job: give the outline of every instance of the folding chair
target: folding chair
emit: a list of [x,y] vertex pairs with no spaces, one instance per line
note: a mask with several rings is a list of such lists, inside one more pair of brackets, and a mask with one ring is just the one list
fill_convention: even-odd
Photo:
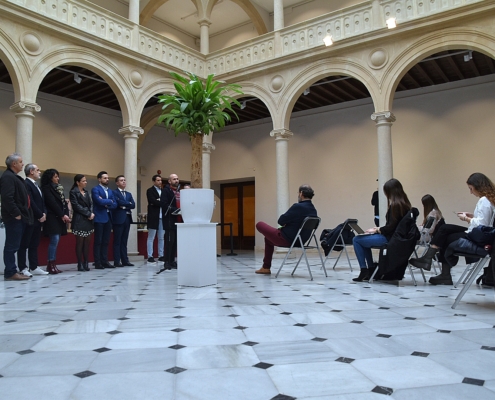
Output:
[[[360,233],[364,231],[359,227],[357,219],[347,219],[343,224],[342,228],[335,242],[332,246],[324,261],[326,263],[328,259],[332,259],[331,255],[332,251],[338,251],[338,256],[335,261],[333,268],[335,270],[337,264],[340,259],[342,252],[346,252],[345,253],[350,269],[352,273],[353,271],[352,266],[350,260],[346,247],[353,244],[346,244],[342,235],[343,231],[349,227],[354,231]],[[341,251],[333,249],[337,246],[341,246],[342,247]]]
[[[289,249],[289,250],[275,276],[276,279],[289,256],[294,248],[301,248],[302,253],[297,262],[291,274],[293,275],[299,264],[304,255],[307,266],[312,281],[313,278],[306,252],[306,250],[311,249],[317,249],[325,275],[327,278],[327,273],[321,251],[316,238],[315,233],[320,223],[321,219],[318,217],[306,217],[302,223]],[[310,231],[309,237],[304,243],[301,234],[304,231]],[[314,239],[315,245],[311,245],[312,240]]]
[[[421,237],[414,251],[415,258],[422,257],[427,251],[430,245],[431,237],[429,237],[429,240],[425,239],[424,233],[428,232],[432,226],[435,220],[435,217],[428,217],[421,231]],[[417,284],[413,271],[414,266],[408,263],[408,268],[415,287]],[[424,281],[426,284],[426,278],[423,269],[419,268],[415,268],[420,270]],[[417,252],[420,247],[423,247],[424,249],[419,257]],[[431,264],[433,265],[434,271],[436,275],[435,261]]]
[[[484,257],[479,259],[473,264],[469,264],[459,279],[453,287],[457,287],[463,280],[466,275],[465,284],[464,286],[456,298],[454,304],[452,305],[452,309],[455,309],[473,282],[476,277],[482,269],[486,263],[490,260],[492,254],[488,254]],[[460,253],[456,253],[453,255],[460,257],[464,257],[473,258],[473,254]]]

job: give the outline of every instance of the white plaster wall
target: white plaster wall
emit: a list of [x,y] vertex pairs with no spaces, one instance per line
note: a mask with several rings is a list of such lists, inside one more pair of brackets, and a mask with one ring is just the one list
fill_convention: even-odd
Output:
[[196,44],[196,37],[186,33],[178,30],[167,24],[166,24],[155,18],[151,18],[144,26],[174,41],[182,44],[199,51],[199,40]]
[[[123,173],[124,165],[124,139],[117,132],[122,126],[122,118],[120,113],[100,107],[93,106],[72,100],[44,94],[39,94],[37,102],[41,107],[41,112],[37,113],[34,120],[33,137],[33,160],[42,170],[48,168],[56,168],[62,173],[95,175],[101,170],[106,170],[111,177]],[[0,139],[3,159],[15,150],[16,118],[9,108],[13,101],[13,95],[10,85],[1,85],[0,91]]]
[[210,52],[212,52],[226,48],[258,37],[259,35],[256,28],[253,23],[248,23],[241,26],[221,33],[210,36],[210,40],[209,42],[210,48]]

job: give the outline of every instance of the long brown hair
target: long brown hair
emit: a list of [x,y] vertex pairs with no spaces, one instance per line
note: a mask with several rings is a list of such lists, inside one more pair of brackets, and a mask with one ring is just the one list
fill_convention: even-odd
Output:
[[495,186],[491,180],[485,175],[481,173],[472,173],[466,183],[474,187],[479,194],[483,197],[484,196],[490,201],[493,206],[495,206]]
[[396,179],[392,178],[385,183],[383,187],[383,190],[387,198],[391,215],[394,219],[401,219],[411,208],[411,204],[408,197],[404,191],[401,183]]
[[443,217],[441,212],[434,198],[429,194],[427,194],[422,197],[421,201],[423,205],[424,209],[424,216],[423,225],[425,225],[428,214],[434,209],[438,212],[440,220]]

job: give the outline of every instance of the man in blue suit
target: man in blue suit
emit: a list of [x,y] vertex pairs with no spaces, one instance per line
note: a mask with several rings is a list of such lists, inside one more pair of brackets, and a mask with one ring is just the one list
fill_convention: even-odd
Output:
[[[256,225],[257,230],[264,236],[265,248],[263,264],[260,269],[255,271],[256,274],[261,274],[270,275],[272,259],[275,246],[285,247],[289,247],[294,240],[299,230],[302,223],[306,217],[317,217],[317,212],[311,200],[314,195],[313,189],[308,185],[300,185],[298,192],[298,203],[293,204],[286,213],[282,214],[278,220],[279,228],[274,228],[263,222],[258,222]],[[310,233],[302,230],[301,235],[303,242],[308,241]]]
[[113,193],[108,187],[109,178],[106,171],[102,171],[98,173],[97,178],[99,182],[98,186],[92,188],[91,192],[93,203],[93,211],[95,215],[94,220],[94,255],[95,269],[113,268],[115,267],[108,262],[108,248],[112,226],[111,217],[111,210],[115,209],[117,206]]
[[126,178],[122,175],[120,175],[115,178],[117,189],[113,191],[113,196],[118,206],[112,211],[112,217],[114,236],[113,248],[114,258],[114,267],[133,266],[135,265],[129,262],[127,252],[127,245],[131,223],[132,223],[132,214],[131,210],[135,208],[135,202],[131,193],[125,190],[126,188]]

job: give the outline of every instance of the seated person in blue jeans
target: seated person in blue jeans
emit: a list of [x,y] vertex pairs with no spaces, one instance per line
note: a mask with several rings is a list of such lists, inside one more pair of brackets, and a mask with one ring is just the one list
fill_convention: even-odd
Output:
[[[290,247],[296,236],[300,228],[302,223],[306,217],[317,217],[317,212],[311,200],[314,195],[313,189],[308,185],[300,185],[298,193],[298,203],[293,204],[286,213],[282,214],[278,220],[278,224],[282,227],[277,229],[261,221],[256,224],[257,230],[264,236],[265,248],[263,263],[262,267],[254,273],[267,275],[271,274],[271,266],[274,249],[275,246],[286,247]],[[302,231],[301,236],[305,243],[309,238],[310,232]]]
[[367,281],[371,277],[373,270],[373,260],[371,248],[386,245],[396,230],[398,224],[411,208],[411,204],[400,182],[396,179],[390,179],[384,184],[383,191],[387,198],[388,208],[386,215],[386,222],[385,226],[367,229],[366,234],[355,236],[353,240],[354,249],[360,268],[360,273],[358,277],[352,280],[358,282]]

